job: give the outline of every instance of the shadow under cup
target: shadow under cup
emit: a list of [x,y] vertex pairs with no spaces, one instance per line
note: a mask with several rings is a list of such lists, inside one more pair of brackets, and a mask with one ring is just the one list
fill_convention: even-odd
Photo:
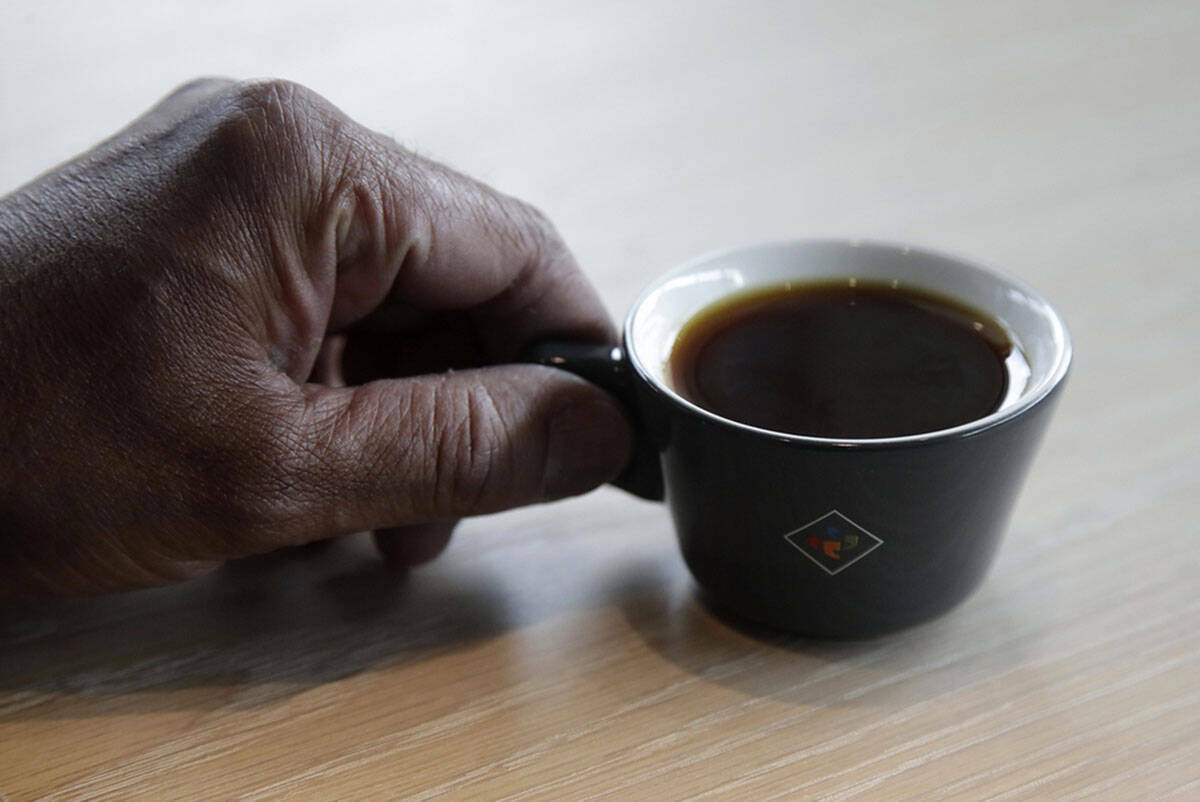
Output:
[[[625,321],[625,349],[605,349],[599,360],[543,355],[537,360],[571,370],[617,393],[630,407],[640,431],[639,456],[617,484],[646,497],[666,497],[687,567],[712,601],[744,617],[774,627],[817,637],[854,638],[883,634],[927,620],[955,606],[980,584],[996,551],[1068,370],[1072,351],[1065,325],[1050,304],[1027,285],[997,272],[948,256],[903,246],[842,241],[794,241],[733,250],[693,260],[659,277],[644,291]],[[907,436],[867,439],[834,439],[773,432],[721,417],[688,401],[672,389],[667,376],[670,353],[683,324],[705,308],[731,294],[778,284],[852,278],[937,293],[978,309],[1003,326],[1029,366],[1026,385],[987,416],[953,428]]]

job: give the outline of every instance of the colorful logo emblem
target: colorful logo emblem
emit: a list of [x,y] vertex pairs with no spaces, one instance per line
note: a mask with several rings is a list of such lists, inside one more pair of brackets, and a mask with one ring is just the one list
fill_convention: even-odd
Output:
[[835,510],[833,510],[784,536],[787,542],[831,575],[835,575],[882,545],[883,541]]

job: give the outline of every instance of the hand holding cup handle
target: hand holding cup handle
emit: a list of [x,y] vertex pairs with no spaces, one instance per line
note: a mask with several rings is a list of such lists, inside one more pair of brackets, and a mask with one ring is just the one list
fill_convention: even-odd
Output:
[[628,466],[611,484],[641,498],[661,502],[664,498],[662,473],[657,453],[640,413],[631,366],[622,347],[552,339],[536,342],[521,353],[521,361],[558,368],[576,375],[604,389],[622,403],[630,417],[635,435],[634,449]]

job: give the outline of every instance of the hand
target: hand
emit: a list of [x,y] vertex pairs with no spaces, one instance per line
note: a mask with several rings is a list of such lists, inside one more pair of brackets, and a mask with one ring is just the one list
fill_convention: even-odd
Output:
[[0,593],[87,593],[167,583],[209,571],[229,558],[373,528],[386,555],[405,565],[437,554],[457,518],[581,493],[615,476],[628,458],[630,431],[616,402],[594,387],[555,369],[509,364],[525,343],[550,335],[604,342],[615,335],[601,303],[548,221],[533,208],[414,154],[353,122],[313,92],[289,83],[204,80],[186,85],[99,147],[0,200]]

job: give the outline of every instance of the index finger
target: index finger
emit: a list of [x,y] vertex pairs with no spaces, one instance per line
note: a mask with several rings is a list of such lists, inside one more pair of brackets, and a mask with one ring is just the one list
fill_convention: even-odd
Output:
[[511,359],[527,342],[551,335],[600,342],[613,340],[616,332],[601,300],[548,219],[535,208],[442,165],[419,156],[378,135],[370,135],[371,144],[355,169],[359,174],[337,235],[338,271],[329,328],[339,328],[394,303],[427,310],[469,309],[481,350],[496,360]]

